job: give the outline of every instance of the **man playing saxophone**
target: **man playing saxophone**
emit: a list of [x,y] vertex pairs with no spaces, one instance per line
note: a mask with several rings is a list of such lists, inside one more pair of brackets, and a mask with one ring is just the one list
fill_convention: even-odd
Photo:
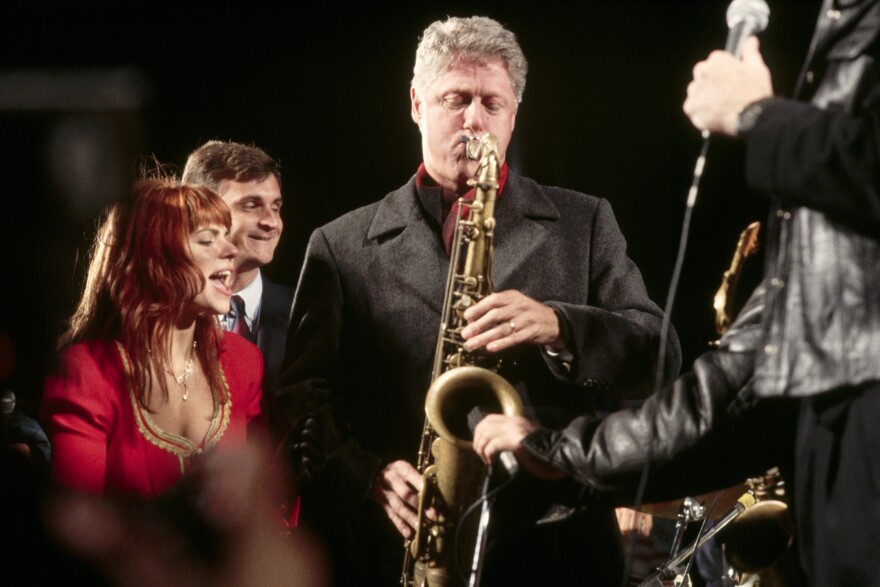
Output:
[[[465,349],[499,357],[499,373],[518,391],[530,419],[548,426],[565,424],[578,414],[594,412],[597,395],[627,393],[638,398],[650,394],[662,313],[648,297],[640,273],[630,258],[607,201],[571,191],[540,185],[508,168],[505,159],[525,85],[527,62],[513,34],[488,17],[436,21],[425,30],[418,48],[411,89],[411,115],[421,134],[423,162],[413,178],[380,201],[347,214],[312,233],[294,303],[282,383],[273,400],[287,430],[302,497],[301,520],[325,540],[334,562],[338,585],[397,585],[402,561],[401,536],[410,537],[416,524],[416,498],[422,482],[414,464],[425,415],[425,395],[430,383],[458,198],[468,193],[478,164],[466,156],[464,141],[490,133],[496,137],[499,166],[493,269],[495,291],[466,310]],[[522,476],[496,500],[482,584],[566,584],[575,578],[593,585],[618,585],[622,568],[612,507],[597,504],[552,524],[534,524],[555,504],[577,502],[577,485],[568,480],[548,481]],[[679,370],[680,352],[673,334],[664,371],[669,378]]]

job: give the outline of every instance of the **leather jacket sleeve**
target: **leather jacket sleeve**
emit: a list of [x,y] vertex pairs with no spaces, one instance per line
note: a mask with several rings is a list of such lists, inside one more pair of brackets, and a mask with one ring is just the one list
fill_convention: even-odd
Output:
[[854,114],[835,109],[823,109],[808,103],[780,98],[769,100],[763,104],[763,112],[747,139],[746,175],[750,186],[763,193],[772,194],[786,205],[801,205],[824,212],[831,218],[850,226],[868,228],[875,234],[880,224],[880,183],[876,171],[880,162],[880,132],[878,122],[880,110],[880,89],[875,89],[866,101],[866,108]]
[[831,2],[825,3],[836,10],[821,10],[811,49],[793,99],[775,98],[762,103],[762,113],[747,135],[746,174],[749,184],[755,189],[772,194],[786,205],[805,206],[825,213],[829,218],[875,235],[880,227],[880,176],[877,171],[880,160],[880,86],[878,82],[876,61],[880,55],[880,4],[873,2]]
[[634,494],[646,461],[650,459],[651,471],[646,497],[648,501],[674,498],[732,485],[775,465],[791,450],[785,440],[793,438],[788,429],[793,422],[791,405],[783,400],[761,400],[760,407],[751,392],[754,349],[760,334],[760,314],[763,307],[763,286],[753,294],[740,317],[722,341],[720,350],[703,354],[695,363],[693,371],[677,379],[672,386],[647,400],[639,409],[617,412],[602,420],[592,416],[579,417],[563,430],[538,429],[523,440],[523,447],[543,461],[560,469],[593,490],[618,493],[623,503]]

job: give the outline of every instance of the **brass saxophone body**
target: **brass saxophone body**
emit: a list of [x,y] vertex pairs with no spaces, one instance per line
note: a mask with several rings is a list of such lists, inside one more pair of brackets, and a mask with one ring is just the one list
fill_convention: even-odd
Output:
[[723,273],[722,282],[713,299],[713,306],[716,316],[715,324],[717,333],[721,336],[725,333],[733,322],[731,307],[745,259],[758,251],[758,237],[760,229],[760,222],[752,222],[741,233],[729,269]]
[[467,417],[476,406],[487,411],[516,415],[522,414],[522,403],[516,390],[497,373],[499,362],[493,357],[465,350],[461,331],[466,325],[463,313],[493,291],[491,272],[495,221],[494,209],[498,188],[499,165],[496,137],[488,135],[467,140],[467,157],[479,161],[477,177],[469,183],[476,188],[473,202],[460,200],[458,221],[450,250],[450,261],[431,383],[425,402],[426,419],[418,454],[417,467],[423,482],[418,505],[418,522],[414,538],[405,544],[405,557],[401,583],[405,587],[460,585],[457,560],[474,552],[476,524],[458,532],[463,538],[456,549],[456,532],[463,511],[480,496],[485,467],[473,450]]

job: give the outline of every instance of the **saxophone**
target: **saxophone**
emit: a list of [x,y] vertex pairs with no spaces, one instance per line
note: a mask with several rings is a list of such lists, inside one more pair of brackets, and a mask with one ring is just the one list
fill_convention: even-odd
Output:
[[460,584],[457,561],[461,553],[473,553],[476,542],[476,523],[460,529],[457,535],[467,537],[456,544],[456,535],[462,512],[479,497],[486,468],[473,450],[468,418],[474,408],[514,415],[522,414],[522,403],[516,390],[497,373],[501,363],[494,357],[465,350],[461,331],[466,325],[463,313],[493,291],[491,266],[493,254],[494,209],[498,186],[499,162],[496,137],[487,134],[477,138],[462,137],[468,158],[479,161],[476,179],[468,181],[476,189],[473,201],[459,200],[459,214],[450,252],[450,260],[431,383],[425,402],[426,419],[418,453],[417,468],[423,481],[418,500],[418,522],[414,538],[406,543],[401,583],[405,587],[430,587]]
[[713,299],[713,306],[716,316],[715,324],[717,333],[721,336],[727,331],[733,321],[730,310],[733,300],[733,294],[736,290],[741,272],[746,258],[758,251],[758,237],[761,224],[757,221],[748,225],[741,233],[729,268],[722,276],[722,282]]

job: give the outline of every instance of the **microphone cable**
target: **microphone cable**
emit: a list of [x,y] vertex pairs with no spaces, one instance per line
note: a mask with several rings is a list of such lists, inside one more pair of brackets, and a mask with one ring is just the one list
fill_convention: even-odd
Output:
[[[455,536],[453,544],[453,556],[459,576],[462,585],[469,585],[469,580],[468,576],[465,572],[461,557],[461,550],[459,547],[461,536],[462,528],[466,519],[473,515],[483,503],[489,501],[491,508],[491,503],[501,491],[513,482],[515,476],[508,476],[504,481],[488,491],[481,492],[480,497],[469,506],[461,515],[455,530]],[[487,481],[490,480],[493,474],[493,468],[490,464],[486,476]],[[484,531],[488,531],[487,527]]]
[[[658,395],[662,388],[667,342],[671,321],[671,317],[684,259],[693,209],[695,205],[710,143],[710,134],[708,130],[702,130],[703,143],[697,160],[688,194],[676,260],[665,304],[660,336],[657,367],[652,395]],[[762,32],[766,28],[769,18],[769,8],[764,0],[732,0],[726,12],[728,35],[724,49],[739,59],[743,42],[750,36]],[[633,506],[637,511],[642,505],[651,466],[654,459],[654,445],[657,435],[656,419],[652,418],[648,451],[641,474]],[[632,537],[627,546],[625,558],[623,582],[622,587],[626,587],[629,574],[632,567],[635,541]]]
[[[702,131],[703,143],[695,165],[685,210],[675,264],[664,307],[664,313],[661,325],[657,364],[652,392],[652,397],[658,395],[662,391],[671,318],[685,256],[693,210],[696,202],[710,141],[709,131]],[[652,418],[649,439],[648,452],[643,466],[633,504],[633,508],[637,511],[641,508],[654,455],[654,445],[657,435],[656,420]],[[635,536],[631,535],[627,541],[622,587],[627,587],[630,573],[632,569],[635,549]]]

